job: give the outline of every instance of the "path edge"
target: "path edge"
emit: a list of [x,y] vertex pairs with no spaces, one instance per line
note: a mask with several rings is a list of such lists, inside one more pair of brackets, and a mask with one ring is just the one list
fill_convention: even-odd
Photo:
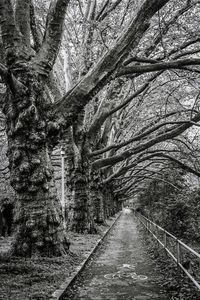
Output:
[[85,267],[88,262],[92,256],[96,251],[103,241],[115,224],[121,215],[122,213],[122,211],[121,211],[114,220],[112,224],[110,226],[105,232],[103,236],[97,241],[95,245],[89,253],[85,259],[77,268],[74,275],[74,272],[73,275],[67,278],[67,280],[63,282],[57,290],[55,290],[49,299],[50,300],[62,300],[66,291],[73,283],[81,272]]

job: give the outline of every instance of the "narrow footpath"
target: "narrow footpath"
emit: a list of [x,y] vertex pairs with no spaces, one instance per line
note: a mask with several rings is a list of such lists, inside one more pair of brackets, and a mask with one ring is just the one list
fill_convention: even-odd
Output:
[[99,251],[98,250],[93,259],[88,265],[81,277],[74,285],[64,298],[65,300],[68,299],[79,300],[77,299],[90,300],[152,300],[156,299],[165,300],[169,299],[169,298],[162,289],[162,286],[160,282],[161,278],[157,271],[155,263],[149,256],[138,231],[137,226],[137,221],[130,209],[124,209],[123,213],[103,243]]

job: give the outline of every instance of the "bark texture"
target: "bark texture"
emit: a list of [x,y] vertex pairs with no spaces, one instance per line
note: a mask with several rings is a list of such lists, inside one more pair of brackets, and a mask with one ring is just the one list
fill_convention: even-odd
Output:
[[85,131],[84,124],[84,111],[82,111],[73,127],[73,140],[74,162],[74,169],[71,175],[70,181],[72,184],[72,196],[71,194],[72,201],[69,223],[68,228],[73,231],[80,233],[86,232],[89,233],[93,233],[96,231],[94,223],[93,216],[92,204],[89,191],[90,174],[89,149],[89,145],[87,135]]
[[6,116],[7,125],[8,147],[8,156],[10,165],[11,179],[11,183],[17,194],[18,201],[16,219],[17,230],[15,248],[15,254],[24,256],[43,255],[51,256],[52,255],[61,255],[68,249],[69,243],[64,233],[64,229],[62,225],[62,216],[59,202],[56,193],[52,167],[50,158],[51,150],[47,140],[48,129],[48,113],[44,115],[44,111],[48,112],[48,106],[46,102],[39,82],[33,71],[29,68],[23,69],[18,67],[13,72],[16,77],[27,86],[26,90],[20,90],[14,95],[7,93],[7,100],[4,106],[4,112]]

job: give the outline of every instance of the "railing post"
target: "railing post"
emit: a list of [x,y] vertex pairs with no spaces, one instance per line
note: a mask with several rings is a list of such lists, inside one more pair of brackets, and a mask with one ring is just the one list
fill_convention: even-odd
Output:
[[61,147],[61,202],[63,214],[64,222],[64,227],[66,223],[65,216],[65,151],[63,147]]
[[167,246],[167,235],[165,229],[164,231],[164,247],[166,250]]
[[180,244],[178,239],[176,240],[177,246],[177,263],[178,265],[181,261],[181,257]]

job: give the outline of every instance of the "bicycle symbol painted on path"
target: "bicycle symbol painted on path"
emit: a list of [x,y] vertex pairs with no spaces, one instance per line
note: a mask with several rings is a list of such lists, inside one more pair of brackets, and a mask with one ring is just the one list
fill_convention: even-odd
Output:
[[119,268],[120,270],[115,273],[109,273],[104,275],[104,279],[105,278],[109,280],[119,279],[126,278],[131,278],[136,281],[144,281],[148,279],[148,277],[144,275],[136,274],[138,273],[132,271],[135,271],[135,265],[124,264],[120,267]]

